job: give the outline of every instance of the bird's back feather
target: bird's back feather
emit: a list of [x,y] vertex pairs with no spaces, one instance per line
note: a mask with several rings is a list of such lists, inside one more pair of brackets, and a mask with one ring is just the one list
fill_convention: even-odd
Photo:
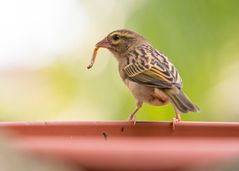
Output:
[[127,64],[124,68],[124,70],[129,79],[131,80],[147,86],[158,88],[171,88],[174,86],[181,88],[182,86],[182,82],[181,78],[174,65],[170,62],[166,56],[154,49],[151,45],[147,44],[140,45],[142,46],[137,47],[132,51],[128,53],[127,58]]

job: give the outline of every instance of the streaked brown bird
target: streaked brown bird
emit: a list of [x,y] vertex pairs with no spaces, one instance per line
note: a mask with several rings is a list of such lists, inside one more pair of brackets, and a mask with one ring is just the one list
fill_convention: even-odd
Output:
[[114,31],[107,35],[104,39],[97,43],[94,52],[91,63],[88,67],[88,69],[92,67],[94,63],[98,48],[106,48],[111,51],[116,58],[118,62],[119,66],[119,72],[122,79],[126,85],[132,93],[135,98],[137,102],[137,106],[128,118],[135,123],[136,119],[135,115],[142,106],[144,102],[152,105],[159,106],[164,105],[168,103],[172,103],[175,109],[176,114],[176,118],[173,119],[173,124],[181,120],[180,113],[199,112],[199,109],[196,105],[192,104],[188,97],[183,93],[182,88],[182,80],[174,65],[170,62],[166,56],[157,50],[142,36],[135,32],[124,29]]

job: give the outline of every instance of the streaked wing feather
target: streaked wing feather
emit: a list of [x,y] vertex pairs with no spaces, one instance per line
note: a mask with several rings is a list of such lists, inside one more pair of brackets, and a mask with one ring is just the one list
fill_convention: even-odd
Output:
[[[136,49],[142,53],[140,54],[135,54],[135,52],[130,56],[133,61],[135,62],[130,62],[125,66],[124,70],[129,79],[138,83],[146,85],[146,86],[162,88],[172,88],[174,85],[181,89],[182,85],[182,82],[180,77],[176,69],[168,60],[164,55],[155,50],[151,47],[147,46],[148,47],[141,47],[141,49]],[[147,62],[144,60],[148,58]],[[144,61],[140,61],[141,58]],[[136,60],[136,58],[138,59],[140,60]]]
[[[154,68],[148,68],[150,69],[145,68],[140,70],[140,71],[135,68],[140,68],[135,64],[129,64],[131,65],[127,65],[124,70],[130,80],[152,87],[165,88],[172,88],[172,83],[166,78],[168,77],[164,77],[165,75],[165,73],[161,74],[163,73],[158,69]],[[141,67],[142,69],[142,66]],[[135,72],[136,71],[138,72]]]

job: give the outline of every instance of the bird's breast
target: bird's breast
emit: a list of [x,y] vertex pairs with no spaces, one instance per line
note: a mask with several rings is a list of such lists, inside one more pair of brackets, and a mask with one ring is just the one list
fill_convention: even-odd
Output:
[[154,88],[148,87],[145,86],[132,81],[126,78],[125,80],[124,78],[124,82],[128,88],[132,93],[136,99],[143,101],[146,101],[151,98],[152,94],[154,90]]

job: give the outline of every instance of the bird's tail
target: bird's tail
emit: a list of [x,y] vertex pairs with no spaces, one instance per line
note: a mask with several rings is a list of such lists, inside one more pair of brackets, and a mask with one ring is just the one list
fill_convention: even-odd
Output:
[[192,103],[189,99],[183,92],[182,90],[177,89],[177,91],[174,90],[176,89],[167,89],[169,90],[165,90],[166,94],[170,97],[171,101],[173,104],[177,109],[178,110],[182,113],[188,113],[189,111],[194,112],[199,112],[200,110],[196,105],[192,104]]

